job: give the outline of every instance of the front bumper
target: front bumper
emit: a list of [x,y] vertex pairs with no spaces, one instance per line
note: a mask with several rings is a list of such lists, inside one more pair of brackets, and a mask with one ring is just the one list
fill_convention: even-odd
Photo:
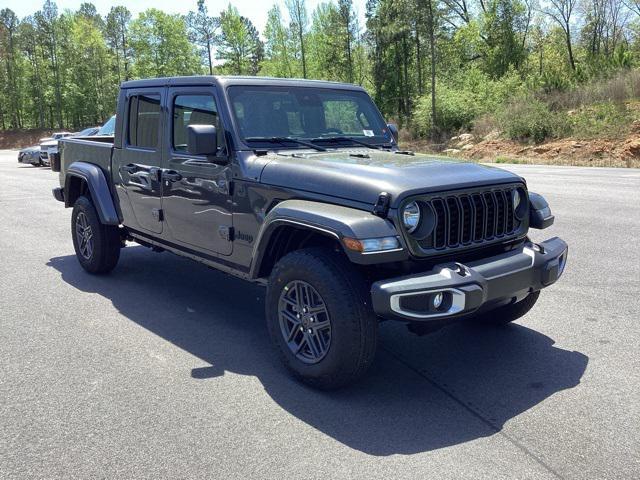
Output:
[[20,153],[18,156],[18,163],[25,164],[37,164],[39,161],[39,156],[28,153]]
[[555,237],[539,244],[527,242],[517,249],[502,254],[465,264],[457,263],[450,263],[438,265],[428,272],[399,278],[379,281],[373,284],[371,290],[373,309],[378,316],[388,319],[411,321],[431,321],[459,317],[479,310],[522,299],[530,293],[541,289],[554,283],[563,273],[567,258],[568,246],[562,239]]
[[52,191],[54,198],[59,201],[64,203],[65,202],[64,195],[64,191],[62,188],[58,187],[57,187],[52,190]]

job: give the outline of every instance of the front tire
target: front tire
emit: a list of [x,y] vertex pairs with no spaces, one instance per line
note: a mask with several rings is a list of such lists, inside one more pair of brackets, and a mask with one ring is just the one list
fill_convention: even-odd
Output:
[[273,269],[269,280],[266,297],[266,316],[270,335],[282,361],[294,376],[310,386],[325,390],[336,389],[350,384],[362,377],[371,365],[376,352],[378,323],[372,309],[366,284],[357,271],[345,258],[328,249],[312,248],[293,252],[282,258]]
[[512,322],[523,316],[531,310],[536,303],[540,295],[540,291],[531,293],[521,301],[502,306],[490,311],[481,314],[473,319],[476,321],[480,321],[487,324],[498,325],[504,325]]
[[88,197],[80,196],[74,204],[72,215],[72,237],[77,259],[82,267],[88,272],[94,274],[102,274],[110,272],[116,266],[119,259],[121,244],[118,227],[110,225],[103,225],[92,202]]

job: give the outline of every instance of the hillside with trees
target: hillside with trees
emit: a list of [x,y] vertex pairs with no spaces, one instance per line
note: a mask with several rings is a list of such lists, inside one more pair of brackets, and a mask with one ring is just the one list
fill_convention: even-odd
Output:
[[[386,117],[399,124],[406,138],[425,148],[432,146],[452,147],[452,135],[469,132],[482,144],[503,139],[516,156],[521,146],[563,139],[632,143],[630,156],[640,149],[634,142],[640,127],[640,70],[640,4],[638,0],[369,0],[366,5],[366,25],[359,21],[351,0],[326,1],[310,12],[304,0],[286,0],[284,10],[275,4],[269,11],[264,30],[260,33],[248,18],[241,16],[231,2],[222,12],[211,12],[203,0],[196,1],[189,15],[174,15],[150,8],[134,18],[126,7],[117,6],[101,17],[92,3],[83,3],[77,11],[59,11],[54,1],[47,0],[39,11],[20,19],[8,8],[0,11],[0,129],[59,128],[75,129],[99,123],[113,113],[119,82],[133,78],[201,74],[257,75],[325,79],[361,84],[370,92]],[[456,153],[482,152],[481,144],[457,145]]]

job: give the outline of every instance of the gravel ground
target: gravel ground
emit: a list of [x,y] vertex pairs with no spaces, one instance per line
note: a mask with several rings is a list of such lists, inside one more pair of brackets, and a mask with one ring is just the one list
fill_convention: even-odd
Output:
[[0,152],[0,436],[0,478],[306,478],[419,478],[450,479],[640,478],[640,321],[640,170],[505,165],[528,179],[530,189],[546,196],[556,215],[556,226],[533,235],[537,241],[557,234],[570,244],[569,264],[562,280],[544,292],[537,306],[516,324],[499,329],[459,324],[426,337],[412,336],[401,324],[382,324],[380,349],[370,376],[353,388],[327,395],[294,383],[281,368],[269,344],[263,316],[263,290],[173,255],[132,246],[125,249],[118,267],[109,277],[91,277],[82,271],[74,258],[70,232],[70,212],[50,196],[58,176],[47,169],[18,166],[15,152]]

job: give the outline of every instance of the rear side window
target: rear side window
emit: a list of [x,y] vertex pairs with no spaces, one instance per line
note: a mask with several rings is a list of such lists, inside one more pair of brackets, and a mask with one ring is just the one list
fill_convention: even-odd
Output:
[[214,97],[210,95],[179,95],[175,97],[173,105],[173,115],[172,144],[175,151],[182,152],[187,152],[187,127],[190,125],[212,125],[216,127],[218,134],[218,145],[223,146],[223,130],[221,129],[216,105]]
[[160,95],[137,95],[130,97],[129,102],[128,135],[128,145],[145,148],[156,148],[158,143],[160,124]]

